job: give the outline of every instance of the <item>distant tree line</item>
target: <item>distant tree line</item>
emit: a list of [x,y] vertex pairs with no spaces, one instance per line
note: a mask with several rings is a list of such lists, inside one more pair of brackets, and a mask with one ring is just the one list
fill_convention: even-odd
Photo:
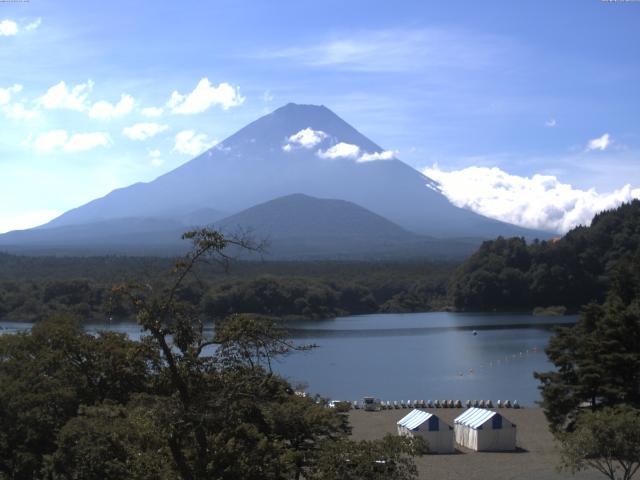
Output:
[[[233,274],[222,274],[218,270],[200,266],[195,276],[184,283],[177,293],[180,299],[200,308],[211,317],[222,317],[231,313],[250,313],[283,318],[329,318],[341,315],[387,312],[414,312],[443,309],[447,299],[447,286],[454,265],[446,263],[395,263],[321,262],[243,263],[233,264]],[[157,258],[95,257],[84,258],[20,257],[0,254],[0,319],[23,322],[37,321],[56,313],[69,313],[90,322],[132,319],[134,314],[130,307],[112,294],[112,286],[119,282],[135,281],[155,285],[168,278],[162,269],[170,265],[170,260]]]
[[536,307],[563,306],[574,312],[589,302],[602,302],[611,284],[612,273],[619,263],[634,253],[640,246],[640,201],[635,200],[614,210],[601,213],[595,216],[590,227],[576,227],[560,239],[549,241],[536,241],[528,245],[522,238],[501,238],[483,243],[479,250],[456,270],[449,287],[449,298],[456,309],[485,311],[498,310],[530,310]]

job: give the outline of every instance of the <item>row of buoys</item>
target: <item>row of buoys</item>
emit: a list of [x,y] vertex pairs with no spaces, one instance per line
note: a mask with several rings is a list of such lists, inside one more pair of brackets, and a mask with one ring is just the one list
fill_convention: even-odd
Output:
[[[460,400],[428,400],[425,402],[424,400],[406,401],[402,400],[400,401],[381,401],[377,404],[378,410],[388,410],[412,408],[462,408],[463,404]],[[490,400],[467,400],[464,404],[466,408],[476,407],[477,408],[493,408],[495,404]],[[517,400],[512,401],[508,400],[497,400],[496,404],[496,408],[511,408],[518,409],[520,406]],[[365,408],[358,401],[349,402],[352,409],[358,409]]]
[[[537,353],[539,350],[537,346],[535,346],[530,349],[526,349],[523,353],[521,350],[518,354],[507,355],[502,359],[493,360],[488,363],[488,367],[491,367],[509,363],[509,362],[521,357],[527,356],[531,353]],[[475,368],[469,368],[467,375],[473,375],[475,372]],[[461,377],[465,375],[465,371],[459,371],[457,375]],[[484,368],[484,364],[480,364],[479,368]]]

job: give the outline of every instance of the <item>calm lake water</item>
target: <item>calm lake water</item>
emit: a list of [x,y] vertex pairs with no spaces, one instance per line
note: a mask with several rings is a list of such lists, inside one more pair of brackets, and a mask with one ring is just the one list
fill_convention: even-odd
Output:
[[[433,312],[412,314],[381,314],[345,317],[320,321],[298,321],[285,323],[293,339],[300,344],[315,344],[319,346],[307,352],[297,352],[279,360],[273,368],[294,383],[306,383],[309,393],[319,393],[328,398],[356,400],[368,395],[387,400],[444,399],[503,399],[517,400],[524,405],[532,405],[540,398],[533,372],[553,369],[543,350],[550,338],[552,325],[574,323],[577,317],[537,317],[513,314],[471,314]],[[140,338],[140,329],[134,322],[108,326],[112,330],[127,333],[132,339]],[[25,324],[0,322],[4,333],[30,328]],[[89,331],[105,329],[107,325],[89,325]]]

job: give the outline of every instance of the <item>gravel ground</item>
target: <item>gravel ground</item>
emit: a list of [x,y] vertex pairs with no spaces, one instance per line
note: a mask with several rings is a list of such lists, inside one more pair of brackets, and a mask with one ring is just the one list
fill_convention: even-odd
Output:
[[[458,446],[456,454],[425,455],[416,459],[420,474],[420,479],[445,480],[449,479],[482,480],[488,479],[495,480],[517,479],[536,480],[576,478],[582,480],[605,479],[601,474],[593,470],[578,473],[574,476],[567,472],[560,473],[555,469],[559,462],[559,456],[553,438],[549,432],[546,420],[540,408],[526,408],[524,409],[498,409],[506,418],[517,425],[517,442],[518,450],[514,452],[475,452]],[[382,437],[386,433],[397,434],[396,422],[408,413],[411,409],[400,409],[375,412],[366,412],[358,409],[350,412],[349,417],[355,439],[373,439]],[[453,419],[464,411],[464,409],[428,409],[442,420],[453,426]]]

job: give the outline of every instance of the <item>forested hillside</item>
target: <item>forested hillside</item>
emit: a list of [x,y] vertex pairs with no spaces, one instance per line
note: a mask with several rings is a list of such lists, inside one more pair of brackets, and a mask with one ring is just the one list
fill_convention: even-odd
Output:
[[559,239],[528,244],[521,238],[502,238],[484,243],[476,253],[456,270],[449,291],[450,299],[458,310],[514,310],[553,306],[564,306],[570,311],[575,311],[581,306],[592,301],[602,302],[609,287],[612,273],[619,263],[628,261],[640,248],[640,201],[636,200],[616,209],[598,214],[593,220],[591,226],[575,228]]
[[[414,262],[233,262],[230,273],[223,273],[213,266],[204,264],[196,268],[197,276],[184,284],[179,292],[180,298],[201,309],[208,317],[223,317],[232,312],[254,313],[283,318],[297,317],[326,318],[344,314],[426,311],[444,308],[446,301],[446,288],[455,264],[418,261]],[[112,294],[112,286],[120,282],[137,281],[159,288],[165,281],[172,264],[170,259],[147,257],[25,257],[0,254],[0,319],[14,321],[37,321],[52,314],[63,312],[75,314],[89,322],[103,322],[110,318],[121,320],[133,318],[128,304]]]

